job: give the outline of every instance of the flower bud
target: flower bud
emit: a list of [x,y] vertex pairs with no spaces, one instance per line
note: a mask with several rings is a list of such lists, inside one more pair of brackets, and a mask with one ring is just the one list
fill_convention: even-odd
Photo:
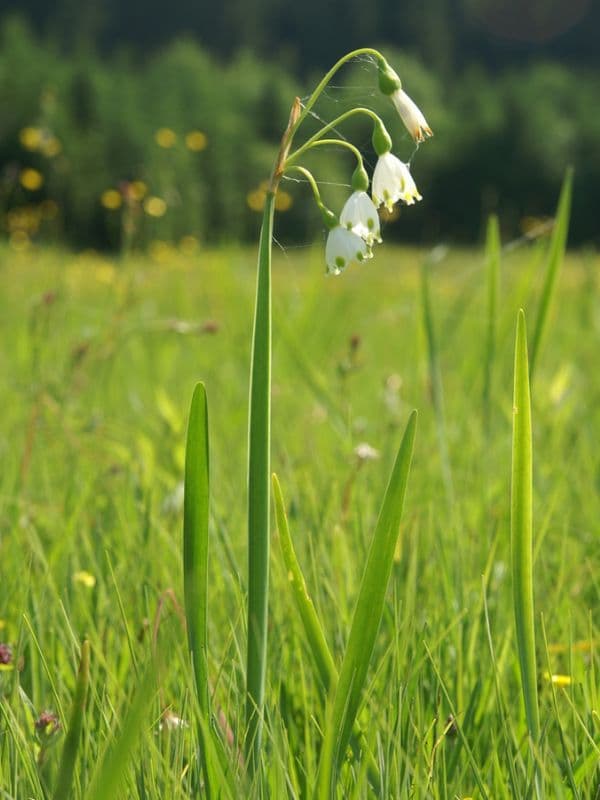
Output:
[[379,157],[390,151],[392,147],[392,140],[383,123],[381,120],[377,120],[374,126],[372,138],[372,143],[376,154]]
[[378,62],[378,82],[380,91],[386,96],[389,96],[403,87],[400,79],[395,70],[393,70],[385,59],[381,58]]

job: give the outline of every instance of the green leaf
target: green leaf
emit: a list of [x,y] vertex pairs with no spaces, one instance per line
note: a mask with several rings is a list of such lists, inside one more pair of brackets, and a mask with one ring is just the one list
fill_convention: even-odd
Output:
[[319,772],[318,795],[322,799],[329,798],[336,766],[344,756],[361,702],[368,669],[384,609],[385,598],[391,573],[413,450],[417,417],[417,412],[413,411],[410,416],[386,491],[367,559],[355,608],[347,645],[331,710],[327,720],[327,728]]
[[499,289],[500,263],[500,239],[497,215],[491,215],[488,220],[485,247],[485,258],[487,278],[487,324],[485,346],[483,400],[483,416],[485,430],[489,431],[491,415],[491,401],[493,385],[493,374],[496,351],[497,327],[497,312]]
[[152,689],[154,685],[154,670],[148,667],[138,685],[118,735],[108,746],[94,774],[86,800],[114,800],[118,796],[127,770],[132,762],[133,750],[136,745],[145,720],[149,703],[153,696]]
[[337,678],[337,671],[319,619],[306,587],[305,580],[298,562],[291,538],[281,490],[277,476],[273,474],[272,478],[275,509],[281,549],[295,603],[299,613],[308,642],[309,648],[313,658],[321,681],[326,691],[336,684]]
[[207,662],[208,651],[207,634],[208,570],[209,476],[208,408],[205,387],[201,382],[195,386],[191,405],[187,435],[184,486],[183,572],[184,584],[184,597],[189,649],[191,655],[200,710],[205,719],[209,719],[209,696]]
[[559,199],[552,236],[549,248],[548,260],[540,302],[532,339],[531,352],[531,372],[532,378],[536,368],[543,337],[547,327],[550,308],[556,289],[559,269],[564,259],[569,226],[573,177],[573,169],[568,169],[565,175]]
[[54,800],[66,800],[71,792],[74,772],[81,735],[89,681],[90,643],[86,639],[82,644],[77,680],[72,706],[69,727],[65,738],[55,790],[53,796]]
[[535,644],[533,584],[532,470],[532,428],[525,313],[520,309],[517,322],[514,373],[513,432],[512,451],[511,508],[511,557],[514,613],[522,692],[524,700],[528,730],[534,746],[538,745],[540,733]]

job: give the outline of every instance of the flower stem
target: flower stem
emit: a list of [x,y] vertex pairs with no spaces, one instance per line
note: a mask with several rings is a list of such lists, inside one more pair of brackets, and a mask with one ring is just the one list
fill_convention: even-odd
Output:
[[306,103],[292,131],[292,135],[307,116],[321,94],[338,70],[346,63],[356,57],[363,55],[371,55],[379,60],[383,60],[382,54],[374,48],[359,48],[345,55],[339,59],[325,75],[315,89]]
[[381,119],[376,113],[369,109],[364,107],[356,107],[345,112],[327,124],[311,137],[295,151],[289,156],[286,163],[290,165],[320,140],[327,133],[332,130],[340,124],[353,116],[360,114],[366,115],[378,123],[382,125]]
[[255,773],[259,766],[262,734],[265,681],[267,657],[267,639],[269,560],[270,464],[271,332],[271,254],[275,193],[269,190],[266,197],[260,236],[250,382],[248,488],[248,605],[247,644],[247,693],[245,750],[251,774]]

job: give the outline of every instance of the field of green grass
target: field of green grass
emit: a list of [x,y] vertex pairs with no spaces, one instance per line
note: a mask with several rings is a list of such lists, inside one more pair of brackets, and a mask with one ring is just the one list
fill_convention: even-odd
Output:
[[[391,580],[359,717],[365,747],[349,752],[340,770],[336,798],[581,798],[600,797],[599,665],[597,624],[600,499],[600,291],[596,253],[570,253],[563,264],[532,380],[535,622],[541,737],[533,760],[528,744],[513,611],[510,547],[510,499],[515,331],[518,309],[524,308],[530,333],[538,311],[549,243],[545,240],[506,248],[502,254],[495,354],[487,352],[488,305],[484,250],[436,251],[423,284],[424,252],[387,246],[370,262],[326,278],[321,247],[276,251],[273,266],[273,400],[272,467],[281,482],[293,543],[335,663],[340,664],[381,499],[411,409],[420,412],[414,453]],[[135,255],[122,262],[93,254],[0,250],[0,642],[6,643],[0,674],[0,799],[55,798],[83,639],[90,642],[90,676],[72,797],[174,800],[202,796],[195,691],[185,631],[182,574],[183,482],[187,417],[195,382],[205,382],[210,418],[211,487],[208,669],[213,709],[229,767],[218,797],[312,798],[326,725],[326,699],[293,598],[273,523],[266,713],[262,769],[251,786],[241,758],[245,707],[246,499],[248,381],[256,257],[253,250],[229,248],[190,256],[162,250],[158,261]],[[123,773],[119,788],[105,781]]]

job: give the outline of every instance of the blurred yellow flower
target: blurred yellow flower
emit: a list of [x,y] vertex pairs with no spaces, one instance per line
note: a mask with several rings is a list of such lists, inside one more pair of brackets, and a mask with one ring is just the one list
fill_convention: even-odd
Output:
[[195,152],[199,152],[205,149],[208,141],[206,135],[202,132],[198,130],[194,130],[187,133],[185,137],[185,144],[188,149]]
[[11,248],[18,252],[22,252],[28,249],[31,243],[30,237],[26,231],[22,230],[15,230],[10,234],[9,241]]
[[188,235],[183,237],[180,241],[179,246],[180,251],[185,255],[190,256],[194,254],[197,251],[199,243],[198,239],[192,235]]
[[290,209],[293,203],[293,200],[290,194],[282,190],[279,190],[276,196],[275,201],[275,208],[277,211],[284,212]]
[[149,196],[144,203],[144,210],[149,216],[157,218],[162,216],[166,213],[167,205],[164,199],[154,196]]
[[103,192],[101,196],[101,203],[104,208],[111,210],[115,210],[120,208],[122,204],[122,195],[118,190],[112,189],[108,189]]
[[72,577],[75,583],[79,583],[86,587],[90,589],[94,587],[96,583],[96,579],[94,575],[85,570],[81,570],[74,573]]
[[43,138],[43,133],[41,129],[33,126],[27,126],[20,131],[19,136],[19,140],[22,147],[28,150],[33,151],[37,150],[41,143]]
[[564,688],[572,684],[572,680],[569,675],[561,674],[551,674],[545,671],[544,676],[545,680],[549,681],[555,686],[559,688]]
[[262,211],[264,206],[266,195],[265,191],[260,188],[252,191],[247,194],[247,204],[249,208],[253,211],[259,212]]
[[40,189],[44,182],[43,175],[37,170],[28,166],[20,172],[19,179],[22,186],[29,191],[36,191]]
[[131,183],[130,188],[130,193],[132,198],[140,203],[146,195],[148,191],[148,187],[142,180],[136,180]]
[[177,135],[172,129],[164,127],[157,130],[154,136],[156,142],[160,147],[167,148],[172,148],[175,144],[177,139]]

